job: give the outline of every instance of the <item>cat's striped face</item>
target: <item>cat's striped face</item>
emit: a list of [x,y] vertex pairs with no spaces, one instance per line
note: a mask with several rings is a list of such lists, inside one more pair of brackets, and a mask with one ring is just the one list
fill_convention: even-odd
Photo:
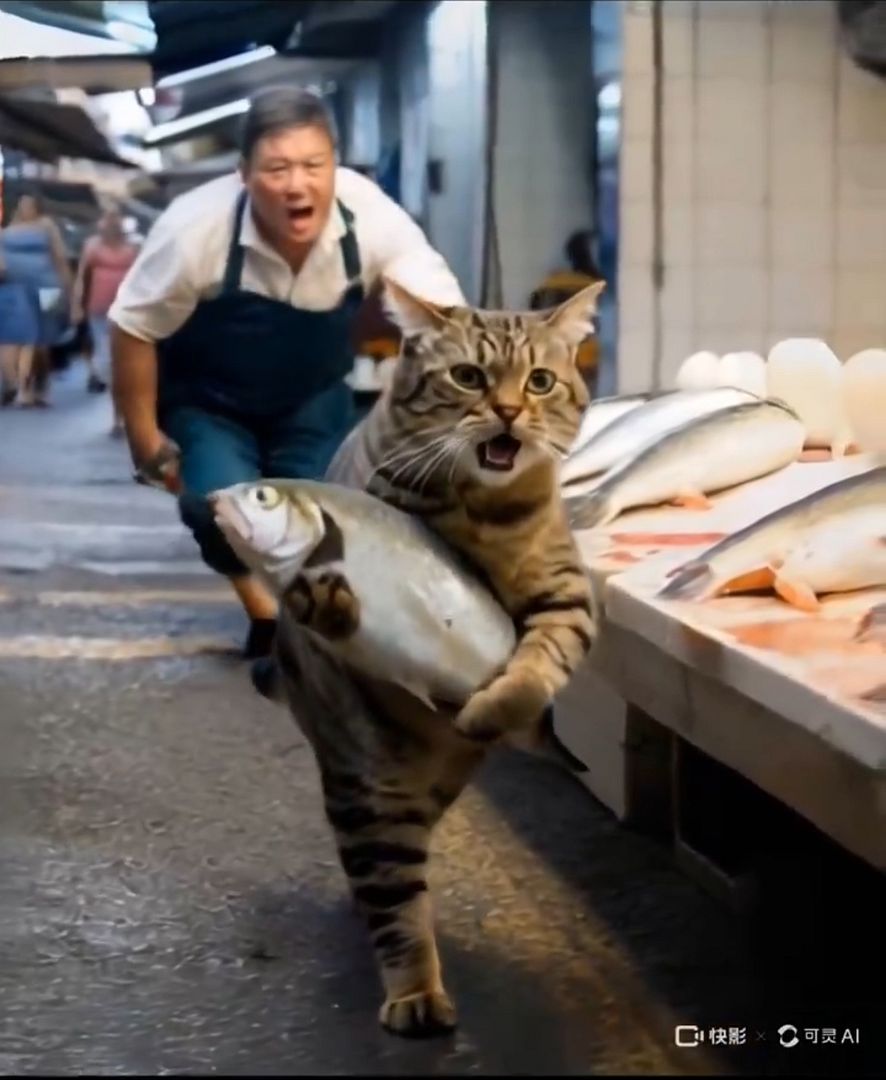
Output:
[[593,285],[553,312],[533,313],[492,312],[465,308],[439,308],[420,301],[389,281],[386,286],[387,307],[404,332],[404,341],[393,382],[390,402],[402,427],[418,447],[437,443],[454,480],[468,476],[487,486],[510,481],[521,472],[545,459],[553,463],[566,453],[574,440],[589,395],[575,362],[577,346],[592,330],[592,318],[603,283]]

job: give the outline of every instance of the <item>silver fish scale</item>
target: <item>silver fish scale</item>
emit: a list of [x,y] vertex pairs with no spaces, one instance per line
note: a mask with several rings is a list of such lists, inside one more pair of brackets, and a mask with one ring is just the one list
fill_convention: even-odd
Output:
[[321,506],[341,530],[344,541],[344,571],[361,603],[361,626],[356,635],[335,649],[342,659],[374,675],[398,671],[398,681],[430,696],[460,701],[487,679],[514,649],[515,633],[512,621],[488,589],[464,565],[458,556],[439,538],[418,521],[369,494],[353,489],[308,480],[276,484],[282,490],[309,496]]

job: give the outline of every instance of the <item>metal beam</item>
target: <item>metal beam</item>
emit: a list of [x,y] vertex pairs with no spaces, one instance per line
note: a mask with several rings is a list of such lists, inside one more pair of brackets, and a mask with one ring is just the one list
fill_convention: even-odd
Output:
[[0,61],[0,92],[31,88],[61,88],[78,87],[88,94],[98,94],[139,89],[152,86],[154,73],[148,60],[134,54],[104,55],[94,56],[79,56],[52,58],[19,58]]

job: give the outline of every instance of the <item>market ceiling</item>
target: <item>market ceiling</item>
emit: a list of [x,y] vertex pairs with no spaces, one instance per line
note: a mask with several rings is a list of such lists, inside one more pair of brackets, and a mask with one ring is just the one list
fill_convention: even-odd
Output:
[[88,115],[78,106],[51,101],[0,95],[0,145],[26,152],[35,159],[50,162],[62,157],[78,158],[135,168],[133,164],[118,156]]
[[347,59],[372,59],[379,54],[382,22],[397,4],[397,0],[116,0],[1,0],[0,8],[31,21],[128,43],[137,55],[150,63],[155,81],[243,53],[260,46],[271,46],[279,53],[303,57]]
[[[125,53],[86,55],[36,58],[8,56],[0,61],[0,141],[45,160],[68,156],[122,164],[87,115],[74,106],[29,102],[34,90],[74,85],[91,94],[177,84],[174,113],[179,118],[241,99],[273,80],[325,82],[353,64],[378,57],[383,22],[397,6],[397,0],[119,0],[0,0],[0,10],[30,21],[121,44]],[[211,66],[241,56],[255,62],[214,72]],[[173,135],[161,141],[185,137]]]

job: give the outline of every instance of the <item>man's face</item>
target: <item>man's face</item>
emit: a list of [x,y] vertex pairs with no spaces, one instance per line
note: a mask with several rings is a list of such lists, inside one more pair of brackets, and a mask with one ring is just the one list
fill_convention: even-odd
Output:
[[314,126],[303,126],[284,129],[264,136],[255,145],[248,161],[244,163],[242,173],[257,217],[271,237],[286,246],[310,245],[316,241],[327,221],[334,196],[335,154],[333,143],[324,129]]

